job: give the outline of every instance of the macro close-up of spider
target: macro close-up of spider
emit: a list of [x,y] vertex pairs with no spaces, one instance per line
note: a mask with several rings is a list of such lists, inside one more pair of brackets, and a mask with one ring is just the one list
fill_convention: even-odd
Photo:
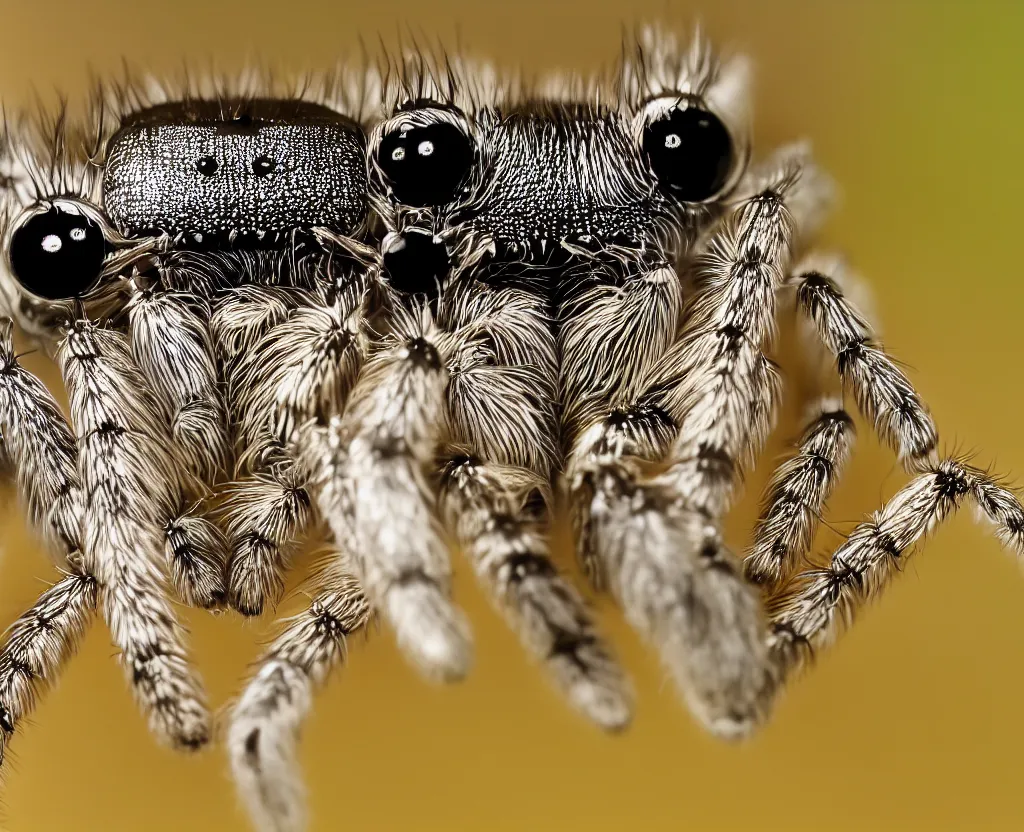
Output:
[[[1013,707],[1024,511],[1014,478],[1023,464],[1002,354],[1013,354],[1015,286],[971,293],[965,276],[1014,268],[994,240],[1014,214],[980,225],[974,207],[1008,184],[977,156],[964,180],[956,244],[942,228],[954,144],[982,139],[921,129],[906,147],[870,144],[917,107],[945,108],[948,98],[884,96],[920,80],[887,34],[872,65],[855,37],[826,58],[823,33],[869,26],[884,12],[795,2],[764,8],[739,2],[681,20],[626,21],[609,6],[576,60],[557,49],[525,59],[466,10],[458,38],[418,34],[347,48],[314,37],[299,69],[278,68],[278,49],[218,48],[211,68],[123,50],[86,85],[64,84],[59,101],[5,93],[0,152],[0,462],[9,478],[3,544],[5,633],[0,641],[0,768],[10,828],[485,828],[619,828],[628,818],[646,828],[815,828],[842,788],[876,788],[879,767],[911,781],[830,819],[826,828],[1017,828],[1000,757],[1024,731]],[[798,812],[725,805],[725,779],[762,804],[797,777],[831,783]],[[966,19],[946,8],[916,32],[920,42],[945,43],[959,24],[993,36],[985,13]],[[937,589],[911,579],[945,547],[967,561]],[[863,101],[848,66],[877,66],[874,102]],[[978,88],[958,58],[943,70],[947,89]],[[872,231],[834,233],[830,226],[862,210]],[[133,729],[123,692],[141,709],[150,737]],[[44,773],[61,786],[50,801],[31,796]],[[794,102],[830,91],[821,116]],[[526,778],[533,785],[511,804],[501,790]],[[128,685],[109,680],[110,643]],[[874,112],[879,131],[848,131]],[[893,32],[918,19],[893,15]],[[935,778],[962,784],[942,795]]]

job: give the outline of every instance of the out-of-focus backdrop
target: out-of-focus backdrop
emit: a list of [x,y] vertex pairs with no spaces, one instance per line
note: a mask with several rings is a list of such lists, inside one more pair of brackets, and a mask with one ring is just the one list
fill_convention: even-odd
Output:
[[[839,181],[843,197],[822,242],[845,251],[874,287],[887,347],[906,364],[937,419],[947,447],[970,451],[1002,471],[1023,473],[1024,259],[1020,256],[1024,150],[1024,6],[1006,2],[886,2],[521,0],[515,3],[318,0],[146,3],[139,0],[5,0],[0,6],[0,94],[8,109],[57,87],[73,98],[86,91],[89,71],[116,72],[122,59],[158,71],[175,71],[185,62],[238,66],[253,55],[292,68],[321,66],[409,29],[425,40],[440,36],[509,66],[590,70],[616,58],[623,26],[653,18],[686,32],[698,18],[718,43],[748,51],[756,61],[758,147],[809,136],[820,161]],[[658,666],[606,602],[599,603],[604,624],[635,677],[639,706],[634,727],[624,736],[605,738],[556,699],[459,565],[458,595],[474,622],[479,656],[470,681],[444,690],[426,685],[402,662],[386,632],[352,640],[349,665],[320,696],[302,748],[315,829],[382,830],[867,830],[1024,829],[1020,784],[1024,735],[1024,574],[984,530],[962,515],[942,529],[886,595],[783,699],[771,724],[744,746],[722,745],[693,725]],[[60,683],[14,742],[0,801],[0,828],[15,830],[245,830],[220,746],[192,759],[156,748],[130,698],[104,627],[97,624]],[[227,702],[269,632],[269,619],[251,623],[189,611],[196,655],[216,703]],[[53,575],[47,561],[26,530],[12,490],[0,490],[0,623],[9,624]],[[846,530],[904,481],[904,476],[862,423],[855,460],[830,509],[835,530]],[[796,428],[786,421],[730,521],[730,541],[739,548],[747,542],[767,464]],[[33,355],[25,361],[56,387],[57,375],[45,359]],[[840,539],[826,531],[817,548],[822,554]]]

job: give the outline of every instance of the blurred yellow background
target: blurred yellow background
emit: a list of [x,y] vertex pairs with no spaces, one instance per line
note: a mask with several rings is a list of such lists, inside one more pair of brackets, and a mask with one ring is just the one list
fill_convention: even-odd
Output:
[[[691,722],[653,658],[602,601],[603,622],[635,676],[639,711],[629,734],[605,738],[561,705],[460,567],[458,595],[475,623],[479,660],[470,681],[447,690],[427,686],[401,661],[387,633],[353,641],[349,665],[320,696],[303,742],[314,829],[383,830],[895,830],[1024,829],[1021,777],[1024,757],[1024,574],[965,513],[943,528],[876,607],[784,697],[771,724],[751,742],[732,748],[707,737]],[[9,106],[25,100],[33,87],[82,95],[89,70],[115,72],[123,58],[158,71],[212,58],[230,68],[254,54],[291,67],[319,66],[407,26],[429,37],[455,38],[506,65],[587,70],[616,57],[622,25],[655,18],[686,31],[699,17],[719,44],[741,48],[756,59],[758,147],[806,136],[841,187],[843,200],[826,230],[824,244],[844,250],[874,286],[887,347],[904,362],[936,415],[947,447],[973,452],[1002,471],[1024,474],[1024,432],[1021,428],[1024,270],[1020,249],[1024,178],[1024,5],[1010,2],[637,2],[527,0],[514,3],[289,0],[285,3],[193,0],[153,4],[131,0],[5,0],[0,6],[0,95]],[[0,804],[0,827],[12,830],[245,830],[220,746],[190,759],[156,747],[127,691],[104,628],[96,626],[65,676],[14,741]],[[251,623],[189,611],[197,658],[216,702],[228,701],[269,630],[269,620]],[[52,574],[8,489],[0,491],[0,622],[7,623],[29,604]],[[854,462],[831,507],[833,525],[846,530],[903,482],[903,475],[862,423]],[[738,548],[747,543],[767,465],[795,428],[787,422],[730,520],[730,539]],[[34,355],[26,363],[57,386],[52,365]],[[840,539],[828,531],[818,541],[822,554]]]

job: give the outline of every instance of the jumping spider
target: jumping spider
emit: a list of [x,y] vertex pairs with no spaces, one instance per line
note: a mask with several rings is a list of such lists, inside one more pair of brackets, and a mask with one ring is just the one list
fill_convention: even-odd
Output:
[[[938,456],[938,434],[926,406],[848,298],[854,281],[839,261],[809,250],[828,203],[828,184],[799,145],[751,165],[747,63],[719,60],[701,39],[686,49],[670,37],[646,31],[612,78],[525,88],[471,64],[400,58],[383,81],[380,113],[364,146],[359,126],[340,115],[263,96],[143,107],[89,153],[66,150],[63,128],[43,153],[21,140],[10,175],[4,242],[19,323],[36,334],[67,327],[59,354],[71,397],[74,435],[43,388],[17,365],[7,338],[0,371],[0,414],[5,446],[34,520],[64,552],[71,572],[16,624],[0,656],[3,739],[31,703],[32,685],[53,676],[99,594],[154,727],[182,746],[205,742],[209,717],[161,586],[165,547],[182,597],[254,613],[278,599],[290,549],[318,514],[330,526],[336,548],[306,610],[286,624],[231,712],[228,739],[234,774],[255,821],[269,829],[299,829],[305,822],[294,747],[314,689],[342,661],[345,637],[379,611],[414,664],[432,678],[459,679],[472,661],[468,627],[451,601],[445,523],[502,609],[570,702],[605,729],[624,728],[633,709],[627,680],[596,631],[581,596],[551,563],[546,528],[554,493],[561,494],[573,522],[579,559],[595,587],[611,589],[632,625],[655,646],[694,715],[716,736],[743,737],[765,719],[786,678],[884,586],[915,544],[969,497],[1013,550],[1024,552],[1024,509],[1013,494],[976,467]],[[772,479],[751,549],[742,565],[723,544],[720,527],[740,476],[761,450],[778,410],[782,380],[766,353],[784,309],[797,311],[813,390],[804,437]],[[799,572],[854,435],[845,390],[914,477],[818,569]],[[251,199],[281,161],[260,144],[260,129],[277,118],[308,175],[288,200]],[[237,481],[226,500],[229,542],[192,509],[228,466]],[[244,149],[245,175],[215,180],[223,160],[203,144]],[[33,265],[69,256],[83,278],[55,283]],[[330,132],[344,149],[328,161],[323,138]],[[268,238],[264,212],[288,220]],[[181,202],[169,214],[150,186]],[[186,157],[195,168],[189,181],[174,175]],[[145,314],[154,302],[174,322]]]

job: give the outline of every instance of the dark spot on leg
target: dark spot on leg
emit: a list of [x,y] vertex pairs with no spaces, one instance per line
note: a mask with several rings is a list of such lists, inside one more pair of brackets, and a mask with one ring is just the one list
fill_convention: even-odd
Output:
[[205,746],[209,742],[209,737],[204,731],[194,736],[185,737],[177,739],[177,744],[180,748],[191,751],[197,751]]
[[866,339],[856,338],[849,341],[837,354],[837,369],[841,376],[845,376],[852,365],[863,361],[866,343]]
[[586,674],[588,669],[586,663],[580,658],[580,653],[585,647],[593,645],[596,640],[594,636],[582,635],[560,629],[556,629],[553,642],[548,654],[548,659],[563,658],[569,661],[582,673]]
[[254,768],[258,769],[260,760],[259,751],[260,729],[254,727],[245,738],[244,749],[248,764]]
[[393,585],[399,587],[407,587],[416,584],[423,584],[432,585],[434,582],[428,576],[424,570],[417,568],[411,568],[403,571],[396,576]]
[[424,338],[414,338],[407,342],[406,347],[408,351],[410,361],[417,367],[432,370],[440,370],[442,365],[436,347]]
[[510,579],[517,583],[529,577],[539,576],[548,577],[555,575],[554,566],[548,558],[531,553],[523,553],[510,556],[505,562],[505,568],[509,571]]
[[735,463],[732,457],[723,449],[706,444],[701,444],[698,450],[697,470],[709,481],[716,483],[731,483],[735,472]]
[[942,498],[956,501],[968,492],[969,487],[965,473],[957,466],[950,465],[939,468],[935,473],[935,479],[938,492]]

